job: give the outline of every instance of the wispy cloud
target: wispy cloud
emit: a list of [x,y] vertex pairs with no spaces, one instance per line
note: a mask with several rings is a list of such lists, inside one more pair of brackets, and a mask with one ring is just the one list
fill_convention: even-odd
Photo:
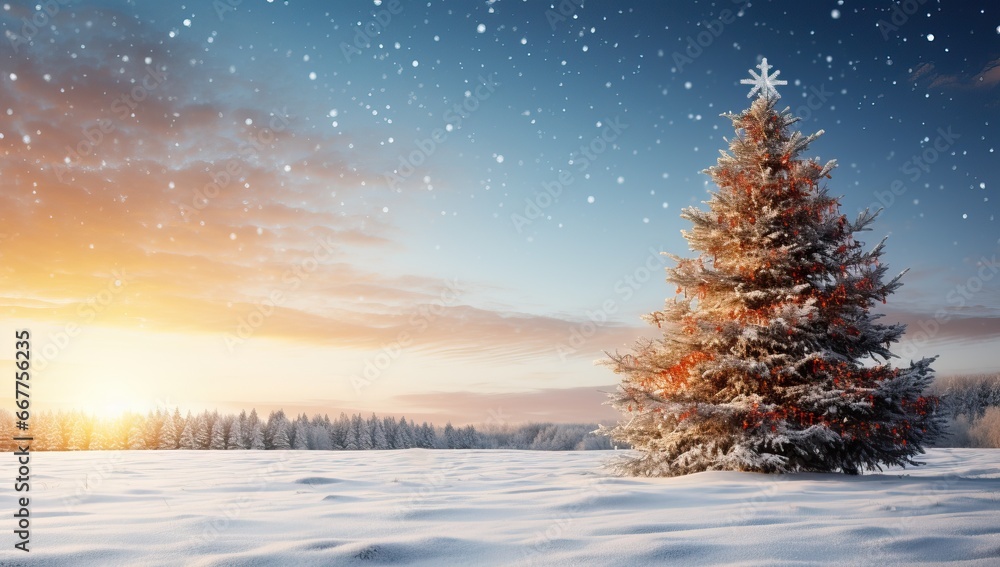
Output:
[[[283,104],[267,105],[274,97],[253,97],[256,87],[239,76],[191,64],[200,56],[195,45],[174,40],[168,49],[135,19],[119,13],[122,33],[85,29],[87,50],[77,49],[81,38],[52,34],[54,45],[32,50],[30,57],[8,53],[1,61],[0,97],[17,110],[0,114],[0,169],[0,216],[4,226],[1,311],[10,316],[53,321],[72,320],[81,302],[107,286],[112,274],[126,274],[127,284],[102,315],[103,322],[138,329],[226,334],[277,291],[285,297],[253,335],[348,348],[376,348],[413,328],[414,314],[433,306],[445,283],[430,277],[382,272],[366,259],[374,251],[403,246],[393,226],[362,198],[377,190],[383,172],[347,158],[351,136],[323,134]],[[466,298],[438,308],[434,323],[414,337],[413,349],[460,359],[517,361],[526,357],[551,357],[579,322],[567,318],[518,312],[514,309],[473,307]],[[593,358],[600,345],[615,344],[635,335],[635,328],[605,324],[575,356]],[[462,282],[474,296],[477,282]],[[395,195],[397,207],[407,196]]]
[[915,68],[908,79],[913,82],[926,84],[928,89],[951,88],[965,90],[985,90],[993,87],[1000,83],[1000,59],[996,59],[986,63],[979,71],[970,74],[956,73],[940,73],[933,63],[922,63]]

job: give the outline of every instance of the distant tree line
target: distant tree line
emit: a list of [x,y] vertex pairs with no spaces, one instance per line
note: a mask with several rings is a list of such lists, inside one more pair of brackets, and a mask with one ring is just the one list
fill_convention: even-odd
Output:
[[1000,448],[1000,375],[980,374],[982,375],[944,377],[934,381],[931,391],[942,399],[941,409],[950,417],[949,435],[936,446]]
[[[608,439],[593,433],[598,425],[535,423],[516,425],[488,424],[477,429],[472,425],[455,427],[449,422],[442,429],[426,422],[420,424],[401,418],[341,414],[332,421],[328,415],[309,417],[303,414],[290,420],[282,410],[272,411],[266,420],[260,418],[255,409],[238,415],[220,414],[216,411],[182,415],[178,408],[171,412],[158,409],[146,414],[126,413],[116,419],[100,419],[78,411],[43,412],[32,416],[30,432],[16,432],[34,437],[31,447],[35,451],[136,450],[376,450],[417,448],[446,449],[596,450],[612,448]],[[15,433],[15,420],[10,412],[0,409],[0,450],[13,450],[11,438]]]
[[[548,423],[467,425],[455,428],[450,422],[443,427],[401,418],[341,414],[335,420],[326,415],[308,418],[304,413],[290,420],[282,410],[271,412],[265,421],[254,411],[220,415],[217,411],[182,415],[177,408],[170,412],[159,409],[146,414],[126,413],[115,419],[102,419],[77,411],[44,412],[32,415],[28,432],[16,431],[13,413],[0,409],[0,451],[14,450],[12,436],[26,434],[35,438],[30,447],[35,451],[82,450],[267,450],[282,449],[305,450],[370,450],[418,448],[440,449],[604,450],[613,448],[608,437],[595,435],[596,424],[558,424]],[[932,393],[941,397],[941,408],[950,418],[949,435],[935,445],[942,447],[1000,447],[1000,374],[941,377],[931,387]]]

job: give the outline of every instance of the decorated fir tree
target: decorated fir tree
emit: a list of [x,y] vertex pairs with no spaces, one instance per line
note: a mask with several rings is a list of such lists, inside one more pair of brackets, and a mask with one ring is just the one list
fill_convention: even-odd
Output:
[[697,258],[672,257],[678,264],[668,270],[667,281],[677,286],[677,296],[667,300],[664,308],[643,318],[664,331],[662,339],[639,339],[631,353],[610,355],[603,362],[623,378],[610,403],[625,414],[625,420],[604,432],[636,449],[637,455],[616,462],[619,473],[636,475],[669,476],[711,470],[774,472],[833,471],[856,474],[868,466],[917,464],[913,459],[942,429],[936,398],[921,395],[932,378],[931,357],[898,369],[889,364],[890,348],[903,335],[906,326],[881,324],[872,310],[900,286],[901,274],[885,282],[886,266],[880,262],[885,239],[869,250],[854,235],[869,228],[878,213],[863,211],[853,222],[839,211],[840,204],[821,182],[836,165],[798,157],[821,132],[806,137],[789,127],[798,120],[787,111],[776,112],[776,77],[764,59],[749,82],[758,96],[746,112],[726,115],[737,130],[729,148],[707,172],[718,187],[707,203],[709,209],[686,208],[681,216],[694,224],[684,235]]

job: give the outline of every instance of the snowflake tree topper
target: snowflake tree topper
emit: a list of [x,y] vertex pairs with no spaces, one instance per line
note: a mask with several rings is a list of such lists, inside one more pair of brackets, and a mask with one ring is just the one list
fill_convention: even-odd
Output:
[[753,78],[749,79],[742,79],[740,84],[747,84],[754,85],[753,89],[748,93],[747,98],[752,98],[755,93],[759,91],[759,96],[765,98],[772,98],[777,99],[781,97],[773,86],[778,85],[787,85],[787,81],[775,79],[780,74],[780,70],[775,70],[771,75],[767,72],[772,68],[767,62],[767,58],[762,58],[761,62],[757,67],[761,72],[760,76],[751,69],[749,72]]

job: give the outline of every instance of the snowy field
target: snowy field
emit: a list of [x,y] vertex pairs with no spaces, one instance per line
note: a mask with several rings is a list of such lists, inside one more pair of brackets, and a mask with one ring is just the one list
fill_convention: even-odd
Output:
[[[194,565],[198,566],[531,565],[891,565],[925,564],[1000,565],[1000,450],[938,449],[925,456],[928,466],[857,477],[817,474],[777,476],[743,473],[702,473],[674,479],[626,479],[610,477],[599,468],[610,452],[444,451],[417,450],[350,452],[207,452],[201,451],[40,453],[32,455],[31,556],[5,548],[0,554],[1,565]],[[8,510],[15,500],[12,482],[0,486],[0,500]]]

